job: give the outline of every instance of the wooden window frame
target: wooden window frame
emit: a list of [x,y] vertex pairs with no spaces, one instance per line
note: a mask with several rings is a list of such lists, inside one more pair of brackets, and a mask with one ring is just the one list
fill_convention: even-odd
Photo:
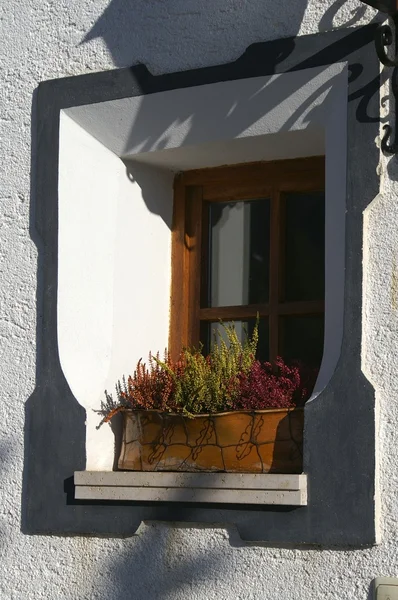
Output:
[[[174,197],[172,235],[172,268],[169,343],[170,354],[176,359],[183,346],[199,345],[200,321],[209,321],[243,319],[259,316],[269,318],[270,359],[274,360],[278,354],[279,318],[284,315],[318,315],[324,313],[324,300],[284,302],[282,296],[284,271],[281,223],[283,219],[284,194],[288,192],[322,192],[325,188],[325,158],[313,157],[267,162],[260,162],[187,171],[176,175],[174,182]],[[203,243],[203,221],[205,217],[205,202],[222,202],[254,199],[255,198],[270,198],[271,202],[269,303],[222,307],[201,308],[201,292],[205,277],[203,265],[207,260],[207,245]]]

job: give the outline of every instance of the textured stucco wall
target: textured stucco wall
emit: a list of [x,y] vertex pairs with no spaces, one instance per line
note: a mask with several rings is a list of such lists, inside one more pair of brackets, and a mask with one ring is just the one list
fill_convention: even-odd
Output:
[[382,194],[366,212],[365,288],[366,292],[363,359],[365,371],[376,388],[380,409],[380,467],[383,541],[379,547],[353,551],[326,549],[299,550],[242,546],[233,531],[173,528],[160,525],[143,525],[138,536],[126,540],[25,536],[20,532],[23,449],[24,405],[34,386],[36,362],[36,295],[37,269],[35,241],[40,243],[35,233],[29,234],[31,106],[33,92],[40,80],[144,62],[155,73],[215,64],[236,59],[250,43],[368,22],[375,14],[355,0],[332,2],[324,0],[250,0],[138,0],[132,4],[126,0],[40,1],[3,0],[0,10],[0,148],[1,177],[0,314],[1,355],[0,448],[1,470],[0,501],[1,599],[104,599],[258,599],[367,599],[371,579],[378,575],[398,575],[397,522],[398,509],[397,484],[398,442],[397,438],[398,292],[397,215],[398,171],[395,160],[383,161]]

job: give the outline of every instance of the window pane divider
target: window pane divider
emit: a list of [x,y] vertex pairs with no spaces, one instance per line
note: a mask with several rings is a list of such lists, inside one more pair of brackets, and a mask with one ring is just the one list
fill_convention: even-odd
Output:
[[[211,322],[221,320],[256,318],[257,314],[261,317],[266,317],[270,315],[270,305],[268,304],[261,304],[241,305],[203,308],[199,309],[199,319],[202,321],[207,321]],[[322,314],[324,311],[324,300],[317,301],[296,301],[279,303],[275,305],[275,314],[278,316],[293,315],[305,315]]]
[[260,317],[269,315],[269,304],[253,304],[251,305],[245,305],[229,306],[205,308],[201,308],[199,311],[200,320],[205,321],[211,321],[235,319],[255,318],[258,313]]

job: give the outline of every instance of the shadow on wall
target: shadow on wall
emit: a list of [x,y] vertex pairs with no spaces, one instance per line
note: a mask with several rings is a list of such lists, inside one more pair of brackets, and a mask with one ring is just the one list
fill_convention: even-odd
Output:
[[[97,575],[93,587],[93,593],[98,593],[99,597],[111,600],[185,600],[198,597],[203,598],[209,597],[209,581],[211,581],[212,593],[217,589],[217,598],[236,598],[230,580],[231,560],[230,553],[225,551],[225,547],[228,543],[236,547],[242,546],[233,530],[213,529],[210,538],[206,535],[206,544],[201,543],[201,536],[196,536],[194,544],[189,535],[183,534],[171,526],[145,524],[138,537],[125,541],[118,551],[109,556]],[[242,561],[234,566],[234,579],[237,571],[245,569],[245,563]],[[249,592],[247,598],[252,597]]]
[[[151,56],[154,63],[167,71],[172,63],[174,69],[196,67],[203,64],[217,64],[240,55],[250,43],[266,39],[270,40],[281,37],[293,37],[298,34],[307,5],[307,0],[277,0],[252,0],[249,7],[247,3],[234,0],[213,0],[209,2],[193,0],[170,0],[163,2],[156,0],[111,0],[108,6],[80,43],[86,43],[96,38],[102,38],[108,49],[116,66],[129,66],[138,62],[148,63],[147,57]],[[334,20],[348,0],[337,0],[325,11],[318,25],[318,31],[326,31],[334,28]],[[365,14],[366,6],[360,5],[350,11],[348,20],[341,27],[353,27]],[[224,58],[219,52],[225,52]]]
[[[309,589],[316,585],[308,570],[305,559],[296,554],[297,562],[294,577],[288,577],[283,581],[283,573],[292,557],[283,559],[283,553],[277,559],[274,552],[270,571],[267,567],[266,558],[262,552],[254,554],[240,541],[233,529],[214,529],[210,532],[196,531],[195,540],[190,539],[189,529],[194,536],[191,526],[179,526],[178,530],[169,525],[146,523],[136,538],[129,539],[107,556],[96,573],[92,586],[92,597],[110,600],[184,600],[212,598],[219,600],[233,599],[252,600],[274,598],[283,590],[281,597],[296,598],[305,587]],[[358,589],[353,582],[344,582],[339,590],[352,591],[354,597]],[[374,585],[371,581],[367,590],[364,586],[364,599],[373,600]],[[319,553],[319,548],[307,548],[303,552],[308,560],[308,552]],[[299,579],[295,596],[291,589],[295,578]],[[336,585],[332,575],[327,575],[331,588]],[[282,580],[274,582],[279,572]],[[245,556],[241,551],[244,547]]]
[[[196,105],[194,112],[188,103],[175,105],[172,101],[164,104],[161,111],[155,111],[151,96],[156,77],[151,76],[145,66],[136,67],[136,74],[143,94],[149,93],[140,103],[130,134],[124,137],[124,146],[120,148],[120,155],[125,157],[126,174],[129,179],[139,183],[145,203],[150,211],[160,215],[170,227],[170,216],[162,214],[162,206],[155,200],[159,195],[153,185],[152,166],[130,160],[138,150],[141,155],[159,152],[168,148],[173,127],[185,127],[183,143],[184,150],[201,144],[203,125],[216,132],[219,140],[230,139],[229,148],[236,144],[245,144],[247,140],[237,138],[265,115],[270,113],[296,90],[293,81],[291,90],[281,86],[273,80],[265,86],[255,82],[243,92],[223,98],[216,96],[210,115],[207,105]],[[341,39],[328,48],[310,56],[299,63],[292,62],[291,56],[295,46],[295,38],[290,38],[268,43],[253,44],[233,63],[213,68],[222,71],[220,79],[228,79],[229,69],[240,69],[243,77],[255,77],[261,75],[266,64],[268,73],[303,71],[307,69],[306,80],[301,80],[302,85],[309,83],[314,75],[310,68],[346,59],[347,47]],[[363,85],[363,65],[355,64],[350,66],[349,79],[350,85],[358,79],[358,89],[349,96],[350,101],[359,99],[356,113],[358,121],[364,123],[380,122],[380,115],[368,111],[369,102],[380,87],[379,76]],[[292,131],[300,120],[303,128],[316,119],[317,100],[330,91],[334,80],[329,80],[322,86],[318,86],[315,92],[303,101],[284,124],[283,131]],[[324,25],[332,21],[336,8],[324,14]],[[353,30],[352,36],[361,36],[361,31]],[[195,85],[195,71],[192,71],[192,85]],[[212,68],[208,69],[210,81]],[[224,149],[220,146],[220,156]],[[363,14],[360,10],[358,18]],[[168,150],[173,153],[175,149]]]

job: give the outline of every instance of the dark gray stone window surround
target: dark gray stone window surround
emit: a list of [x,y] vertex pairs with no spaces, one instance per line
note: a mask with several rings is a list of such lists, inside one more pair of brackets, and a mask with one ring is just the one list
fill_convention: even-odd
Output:
[[[373,44],[374,25],[365,27],[266,42],[250,46],[241,58],[230,64],[152,77],[143,64],[135,67],[43,82],[39,87],[33,113],[37,132],[33,137],[33,167],[32,204],[39,251],[38,287],[38,368],[36,388],[27,402],[23,502],[23,531],[32,534],[83,534],[116,536],[133,534],[143,520],[235,526],[244,541],[294,545],[308,544],[350,546],[372,545],[377,542],[375,473],[376,461],[374,390],[361,371],[363,211],[378,194],[379,181],[376,171],[380,154],[374,142],[379,133],[379,65]],[[333,376],[321,394],[306,406],[304,471],[308,477],[308,506],[296,507],[196,503],[110,502],[74,500],[73,472],[85,469],[85,411],[74,398],[60,366],[57,335],[58,156],[60,111],[72,107],[225,81],[296,71],[341,62],[348,66],[347,104],[348,108],[344,330],[340,359]]]

